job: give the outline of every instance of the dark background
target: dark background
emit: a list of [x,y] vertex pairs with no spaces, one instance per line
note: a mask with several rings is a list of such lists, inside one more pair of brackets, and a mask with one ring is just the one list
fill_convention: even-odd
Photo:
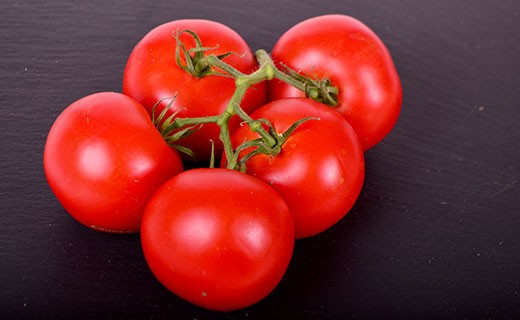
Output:
[[[0,165],[0,318],[36,318],[267,319],[515,319],[520,311],[520,73],[520,4],[514,0],[440,1],[391,0],[387,1],[280,0],[276,2],[228,1],[65,1],[2,0],[0,7],[0,124],[1,142]],[[214,313],[194,307],[171,294],[154,279],[143,258],[138,235],[121,236],[98,233],[81,226],[64,211],[47,186],[42,168],[42,153],[47,132],[57,115],[74,100],[97,91],[120,91],[124,64],[133,47],[152,27],[178,18],[205,18],[219,21],[237,30],[253,48],[270,50],[279,35],[302,19],[326,13],[341,13],[355,16],[371,27],[388,46],[402,80],[404,96],[401,116],[394,130],[383,142],[366,153],[367,174],[364,189],[355,207],[341,222],[319,236],[297,242],[293,259],[285,278],[270,296],[252,307],[232,313]]]

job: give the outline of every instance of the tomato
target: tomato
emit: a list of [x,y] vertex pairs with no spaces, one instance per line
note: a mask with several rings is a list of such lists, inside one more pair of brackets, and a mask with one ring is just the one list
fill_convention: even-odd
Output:
[[68,212],[81,223],[93,229],[114,233],[139,231],[141,218],[147,203],[155,190],[165,181],[182,170],[182,163],[178,153],[168,146],[152,123],[146,110],[135,100],[119,93],[103,92],[87,96],[71,104],[58,117],[50,129],[44,149],[44,169],[49,185],[59,201]]
[[[384,44],[372,30],[356,19],[343,15],[326,15],[308,19],[294,26],[283,34],[276,43],[271,53],[272,58],[278,66],[285,65],[305,75],[322,79],[327,77],[339,90],[338,105],[334,108],[344,116],[356,131],[364,150],[368,150],[382,140],[394,127],[401,109],[402,91],[400,80],[390,55]],[[268,88],[268,101],[289,97],[303,97],[305,93],[279,81],[270,81]]]
[[143,218],[141,233],[142,246],[147,263],[158,280],[171,291],[182,298],[204,308],[221,311],[239,309],[253,304],[268,295],[279,282],[288,267],[294,245],[294,227],[288,208],[280,196],[264,182],[235,170],[200,168],[186,171],[174,177],[167,182],[155,193],[145,211]]
[[[223,112],[235,90],[235,83],[233,78],[212,75],[199,78],[193,76],[178,66],[176,62],[176,41],[175,36],[178,31],[188,29],[197,33],[204,47],[215,48],[204,53],[207,55],[212,54],[219,55],[229,52],[234,52],[222,60],[243,73],[249,73],[257,69],[258,65],[247,43],[233,30],[226,26],[216,22],[205,20],[176,20],[159,26],[148,33],[134,48],[129,58],[124,72],[123,83],[123,92],[141,102],[151,114],[153,107],[159,100],[172,97],[176,96],[168,111],[167,116],[176,112],[178,117],[196,117],[217,115]],[[219,127],[215,124],[206,124],[197,132],[179,141],[180,145],[190,148],[196,155],[195,160],[206,160],[210,159],[211,139],[215,144],[215,152],[218,156],[223,148],[222,144],[219,139]],[[250,112],[265,103],[265,83],[263,82],[250,88],[247,92],[241,106],[246,112]],[[195,44],[194,39],[187,33],[182,33],[180,39],[189,51]],[[166,99],[156,109],[157,116],[172,100]],[[239,122],[238,117],[234,117],[231,122],[230,129],[236,127]]]
[[[355,132],[339,113],[322,104],[306,98],[294,98],[274,101],[258,109],[250,116],[254,119],[268,119],[278,134],[282,134],[294,123],[300,119],[311,117],[318,118],[305,121],[289,136],[276,156],[260,154],[252,157],[246,163],[247,173],[265,181],[281,194],[293,216],[296,238],[308,237],[319,233],[329,228],[346,215],[357,199],[363,185],[365,165],[363,151]],[[259,138],[258,134],[251,131],[247,125],[237,129],[231,137],[234,148],[243,142]],[[227,165],[224,157],[222,165]]]

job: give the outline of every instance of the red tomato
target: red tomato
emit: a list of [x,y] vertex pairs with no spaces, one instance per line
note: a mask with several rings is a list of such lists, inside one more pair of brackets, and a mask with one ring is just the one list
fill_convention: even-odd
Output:
[[[339,89],[338,104],[335,109],[345,117],[356,131],[364,150],[368,149],[380,142],[391,130],[396,122],[400,111],[402,99],[402,90],[400,80],[388,50],[376,34],[365,25],[352,17],[341,15],[326,15],[309,19],[294,26],[281,36],[275,45],[271,54],[274,61],[280,66],[282,63],[305,75],[320,78],[327,78]],[[301,97],[306,94],[275,79],[268,86],[269,101],[289,97]]]
[[288,267],[294,244],[294,227],[288,208],[280,196],[270,187],[260,180],[239,172],[220,168],[212,169],[189,169],[166,182],[155,194],[144,212],[141,233],[143,251],[150,268],[160,282],[175,294],[190,302],[202,307],[214,310],[225,311],[242,308],[253,304],[268,295],[279,282]]
[[[250,73],[258,67],[257,63],[247,43],[234,31],[228,27],[216,22],[204,20],[177,20],[158,26],[147,34],[135,47],[129,58],[125,69],[123,81],[123,92],[141,102],[151,114],[153,106],[161,99],[177,96],[166,115],[178,112],[177,117],[194,117],[218,115],[223,112],[235,89],[234,79],[220,76],[206,76],[197,78],[180,68],[176,62],[176,41],[175,36],[178,31],[188,29],[197,33],[204,47],[215,48],[207,51],[206,55],[212,54],[219,55],[229,52],[236,53],[226,57],[223,61],[244,73]],[[215,142],[215,152],[218,156],[223,148],[222,144],[219,139],[219,127],[215,124],[206,124],[198,132],[179,141],[179,144],[187,147],[194,151],[197,160],[206,160],[210,158],[211,140]],[[250,112],[265,103],[265,82],[249,88],[241,105],[246,112]],[[188,50],[196,45],[194,41],[188,34],[182,34],[180,38]],[[162,102],[156,110],[157,116],[170,102],[171,98]],[[231,129],[238,125],[239,119],[235,116],[231,124]]]
[[[288,206],[293,216],[296,238],[308,237],[322,232],[340,220],[352,207],[360,193],[364,178],[364,155],[358,139],[353,129],[339,113],[322,104],[306,98],[294,98],[274,101],[258,109],[250,116],[254,119],[263,118],[269,120],[278,134],[284,133],[294,122],[307,117],[318,117],[319,121],[312,119],[301,124],[289,137],[283,145],[280,153],[275,156],[261,154],[252,157],[246,163],[248,173],[265,181],[281,194]],[[260,137],[246,126],[242,126],[235,131],[231,137],[234,148],[245,141],[249,141]],[[224,158],[222,165],[227,164]]]
[[50,187],[64,208],[77,220],[88,227],[101,231],[118,233],[139,231],[141,218],[147,203],[155,190],[165,181],[182,170],[182,163],[178,154],[168,146],[152,123],[147,112],[138,102],[131,98],[118,93],[105,92],[90,95],[75,102],[65,109],[58,117],[49,132],[44,151],[44,169]]

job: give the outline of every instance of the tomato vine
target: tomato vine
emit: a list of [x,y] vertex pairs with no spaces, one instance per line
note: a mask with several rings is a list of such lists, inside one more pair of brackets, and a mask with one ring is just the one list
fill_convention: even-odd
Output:
[[[261,153],[275,155],[279,152],[281,146],[289,134],[299,125],[307,119],[295,122],[287,132],[279,136],[272,130],[266,130],[263,125],[273,128],[266,120],[253,120],[241,107],[241,102],[249,88],[264,81],[268,81],[276,78],[304,92],[307,97],[331,106],[335,106],[338,89],[332,85],[328,79],[314,79],[300,74],[288,67],[285,72],[276,67],[266,50],[260,49],[255,52],[255,57],[259,65],[257,70],[249,74],[241,72],[224,61],[225,58],[234,53],[230,52],[220,55],[210,54],[206,56],[203,53],[214,48],[204,47],[199,37],[193,30],[183,30],[175,34],[176,44],[176,61],[179,67],[195,77],[218,76],[230,77],[234,79],[235,85],[235,90],[224,111],[220,115],[189,118],[177,117],[173,115],[164,120],[167,108],[158,117],[153,120],[167,142],[182,152],[192,155],[191,151],[175,143],[178,140],[192,133],[205,124],[214,123],[220,127],[220,138],[224,147],[224,152],[228,161],[228,169],[244,168],[245,159],[238,163],[238,155],[242,150],[253,146],[257,147],[246,159],[256,154]],[[262,138],[234,150],[230,140],[229,121],[235,114],[253,130]],[[196,44],[194,48],[187,50],[178,36],[183,33],[188,33]],[[176,130],[181,130],[172,134]]]

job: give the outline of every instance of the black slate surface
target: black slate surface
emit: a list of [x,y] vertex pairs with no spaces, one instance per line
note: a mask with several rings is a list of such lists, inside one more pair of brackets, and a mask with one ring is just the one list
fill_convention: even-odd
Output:
[[[247,319],[516,319],[520,310],[520,68],[520,4],[516,1],[410,1],[334,1],[280,0],[276,2],[229,1],[55,1],[3,0],[0,4],[0,128],[1,138],[0,167],[0,319],[40,318]],[[401,116],[393,132],[380,144],[366,153],[367,172],[364,188],[355,208],[340,223],[319,236],[297,242],[291,266],[278,288],[263,301],[247,309],[229,313],[215,313],[194,307],[169,293],[154,278],[145,264],[137,235],[120,236],[97,233],[78,224],[61,208],[45,182],[41,158],[46,134],[57,115],[72,101],[96,91],[120,91],[123,69],[130,51],[143,35],[158,24],[181,18],[205,18],[219,21],[237,30],[254,49],[271,49],[278,36],[294,24],[306,18],[326,13],[349,14],[367,23],[387,44],[403,82],[404,98]]]

